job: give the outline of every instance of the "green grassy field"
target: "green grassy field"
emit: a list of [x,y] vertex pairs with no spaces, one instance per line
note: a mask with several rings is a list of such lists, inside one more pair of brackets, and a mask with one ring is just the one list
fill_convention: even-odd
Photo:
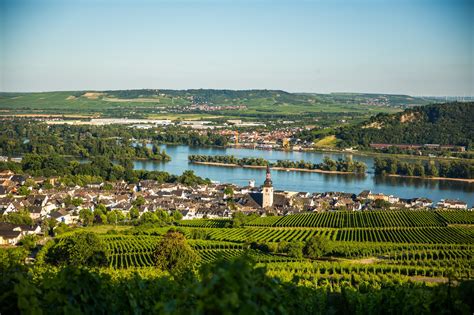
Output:
[[[40,114],[67,114],[98,115],[110,117],[133,116],[160,118],[207,118],[224,117],[228,118],[239,117],[244,118],[274,116],[287,117],[291,118],[329,113],[368,116],[382,112],[389,113],[400,111],[398,107],[404,103],[397,98],[393,105],[379,106],[367,105],[365,97],[337,97],[320,94],[292,94],[281,91],[234,91],[208,90],[178,91],[134,90],[132,91],[110,91],[106,92],[86,91],[70,91],[34,93],[0,93],[0,115]],[[216,106],[239,105],[245,105],[247,109],[233,110],[225,110],[207,113],[181,113],[178,109],[193,103],[205,103]],[[428,103],[421,99],[416,99],[419,105]]]

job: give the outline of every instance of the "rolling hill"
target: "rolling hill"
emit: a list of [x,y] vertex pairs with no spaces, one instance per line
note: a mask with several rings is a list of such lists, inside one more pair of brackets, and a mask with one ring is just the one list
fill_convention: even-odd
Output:
[[[261,117],[271,118],[300,117],[310,118],[319,113],[342,113],[368,116],[383,112],[396,112],[401,107],[429,104],[430,100],[400,95],[346,93],[321,94],[301,93],[291,93],[279,90],[225,90],[203,89],[181,90],[143,89],[141,90],[90,91],[74,91],[23,93],[0,93],[0,114],[71,114],[96,115],[112,117],[146,117],[172,113],[192,112],[201,114],[202,110],[189,108],[197,104],[213,106],[218,107],[212,111],[218,116]],[[227,108],[232,106],[242,106],[237,109]]]
[[462,103],[456,102],[454,103],[436,104],[408,109],[402,112],[394,114],[379,114],[360,124],[350,127],[340,129],[336,134],[337,138],[341,140],[340,145],[345,146],[359,146],[366,147],[373,143],[408,144],[433,144],[460,145],[472,147],[474,143],[474,102],[470,102]]

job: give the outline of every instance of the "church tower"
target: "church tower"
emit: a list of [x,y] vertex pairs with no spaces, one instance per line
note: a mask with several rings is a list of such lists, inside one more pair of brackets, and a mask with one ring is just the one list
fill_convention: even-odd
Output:
[[273,187],[271,178],[270,169],[269,165],[267,165],[266,174],[266,178],[264,184],[262,188],[262,207],[264,208],[268,208],[273,206]]

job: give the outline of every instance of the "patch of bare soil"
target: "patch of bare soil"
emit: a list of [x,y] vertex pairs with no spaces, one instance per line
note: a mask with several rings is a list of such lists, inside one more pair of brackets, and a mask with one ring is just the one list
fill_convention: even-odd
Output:
[[400,117],[400,122],[403,123],[410,122],[416,120],[416,116],[415,113],[411,113],[409,114],[405,114]]
[[97,99],[101,96],[105,94],[104,93],[96,92],[87,92],[82,95],[82,96],[87,98],[90,99]]
[[384,125],[378,122],[373,122],[373,123],[363,126],[362,129],[382,129],[383,126]]

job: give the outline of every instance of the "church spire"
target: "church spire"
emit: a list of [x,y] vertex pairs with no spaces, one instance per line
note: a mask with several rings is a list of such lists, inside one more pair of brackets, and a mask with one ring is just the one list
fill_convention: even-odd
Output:
[[267,164],[266,173],[266,178],[264,184],[265,187],[272,187],[272,183],[270,169],[269,164]]

